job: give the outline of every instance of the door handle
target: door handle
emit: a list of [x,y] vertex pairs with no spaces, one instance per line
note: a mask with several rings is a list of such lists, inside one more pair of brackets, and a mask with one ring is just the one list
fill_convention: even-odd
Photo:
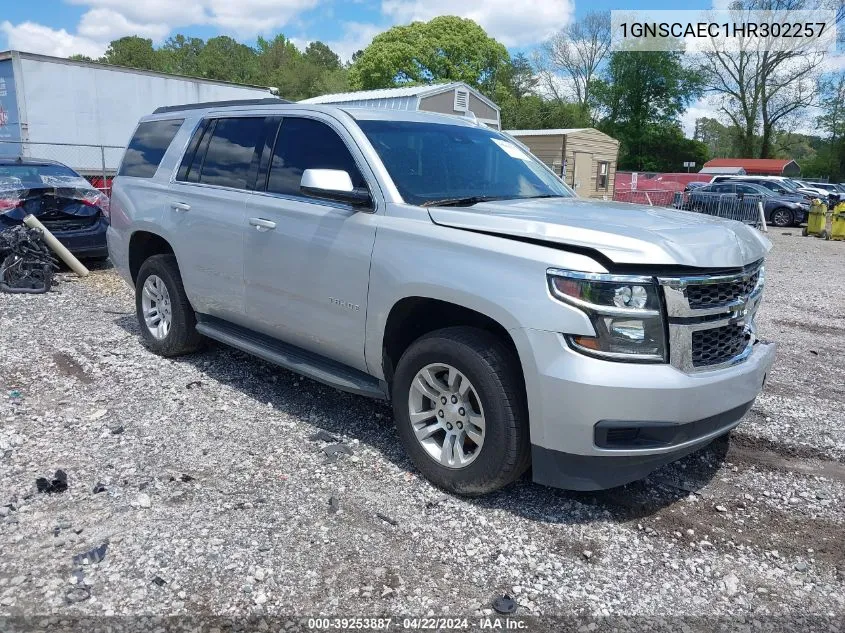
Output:
[[178,212],[186,212],[192,208],[189,204],[181,202],[172,202],[170,206],[174,210]]
[[276,223],[272,221],[267,220],[260,218],[249,218],[249,224],[255,227],[257,230],[262,232],[275,229],[276,227]]

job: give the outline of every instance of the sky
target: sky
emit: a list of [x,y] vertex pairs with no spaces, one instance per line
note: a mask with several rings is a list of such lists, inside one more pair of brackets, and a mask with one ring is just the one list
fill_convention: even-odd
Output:
[[[491,35],[507,46],[512,53],[531,51],[570,21],[592,10],[678,9],[678,2],[670,0],[298,0],[39,0],[31,2],[0,0],[0,50],[12,49],[58,56],[67,56],[78,53],[94,57],[102,56],[110,41],[126,35],[138,35],[150,38],[158,45],[175,32],[205,38],[225,34],[252,45],[258,37],[283,33],[302,48],[310,41],[320,40],[326,43],[345,60],[368,44],[374,35],[394,25],[417,20],[428,20],[438,15],[457,15],[475,20]],[[699,101],[688,111],[683,120],[685,131],[691,135],[695,117],[713,113],[707,102]],[[683,4],[683,9],[704,9],[725,4],[728,0],[689,0]]]

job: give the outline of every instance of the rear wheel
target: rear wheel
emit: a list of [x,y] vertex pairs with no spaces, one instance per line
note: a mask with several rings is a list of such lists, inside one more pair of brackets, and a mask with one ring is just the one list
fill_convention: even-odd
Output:
[[794,221],[794,217],[791,211],[785,208],[777,208],[771,212],[770,223],[775,226],[781,228],[788,227],[792,225]]
[[530,459],[530,441],[524,392],[517,359],[499,340],[486,331],[467,327],[453,327],[432,332],[413,343],[399,360],[393,384],[393,406],[399,436],[416,467],[433,483],[452,492],[465,495],[479,495],[501,488],[516,479],[527,469]]
[[141,265],[136,281],[136,312],[142,335],[147,346],[157,354],[168,357],[181,355],[195,351],[202,346],[203,338],[196,330],[196,317],[185,293],[175,256],[171,255],[156,255],[149,258]]

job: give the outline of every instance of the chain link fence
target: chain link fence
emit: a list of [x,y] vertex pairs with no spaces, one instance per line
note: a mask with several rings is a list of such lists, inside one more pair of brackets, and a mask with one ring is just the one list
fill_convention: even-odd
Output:
[[7,158],[21,157],[56,161],[68,166],[91,182],[93,186],[110,195],[111,183],[124,152],[124,147],[118,146],[87,144],[53,143],[0,140],[0,157]]
[[738,221],[755,227],[762,231],[767,231],[763,200],[761,196],[713,193],[712,192],[675,192],[671,206],[677,209],[685,210]]

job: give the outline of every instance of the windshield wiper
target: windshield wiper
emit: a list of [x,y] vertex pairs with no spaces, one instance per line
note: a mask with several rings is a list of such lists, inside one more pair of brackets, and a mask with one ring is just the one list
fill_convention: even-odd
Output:
[[533,196],[472,196],[460,198],[441,199],[424,202],[421,206],[425,207],[432,206],[454,206],[458,207],[467,206],[471,206],[483,202],[502,200],[520,200],[546,198],[567,197],[559,194],[542,194]]
[[468,197],[456,198],[438,199],[425,202],[420,205],[424,207],[433,206],[456,206],[460,207],[465,206],[471,206],[483,202],[506,199],[506,197],[500,196],[470,196]]

